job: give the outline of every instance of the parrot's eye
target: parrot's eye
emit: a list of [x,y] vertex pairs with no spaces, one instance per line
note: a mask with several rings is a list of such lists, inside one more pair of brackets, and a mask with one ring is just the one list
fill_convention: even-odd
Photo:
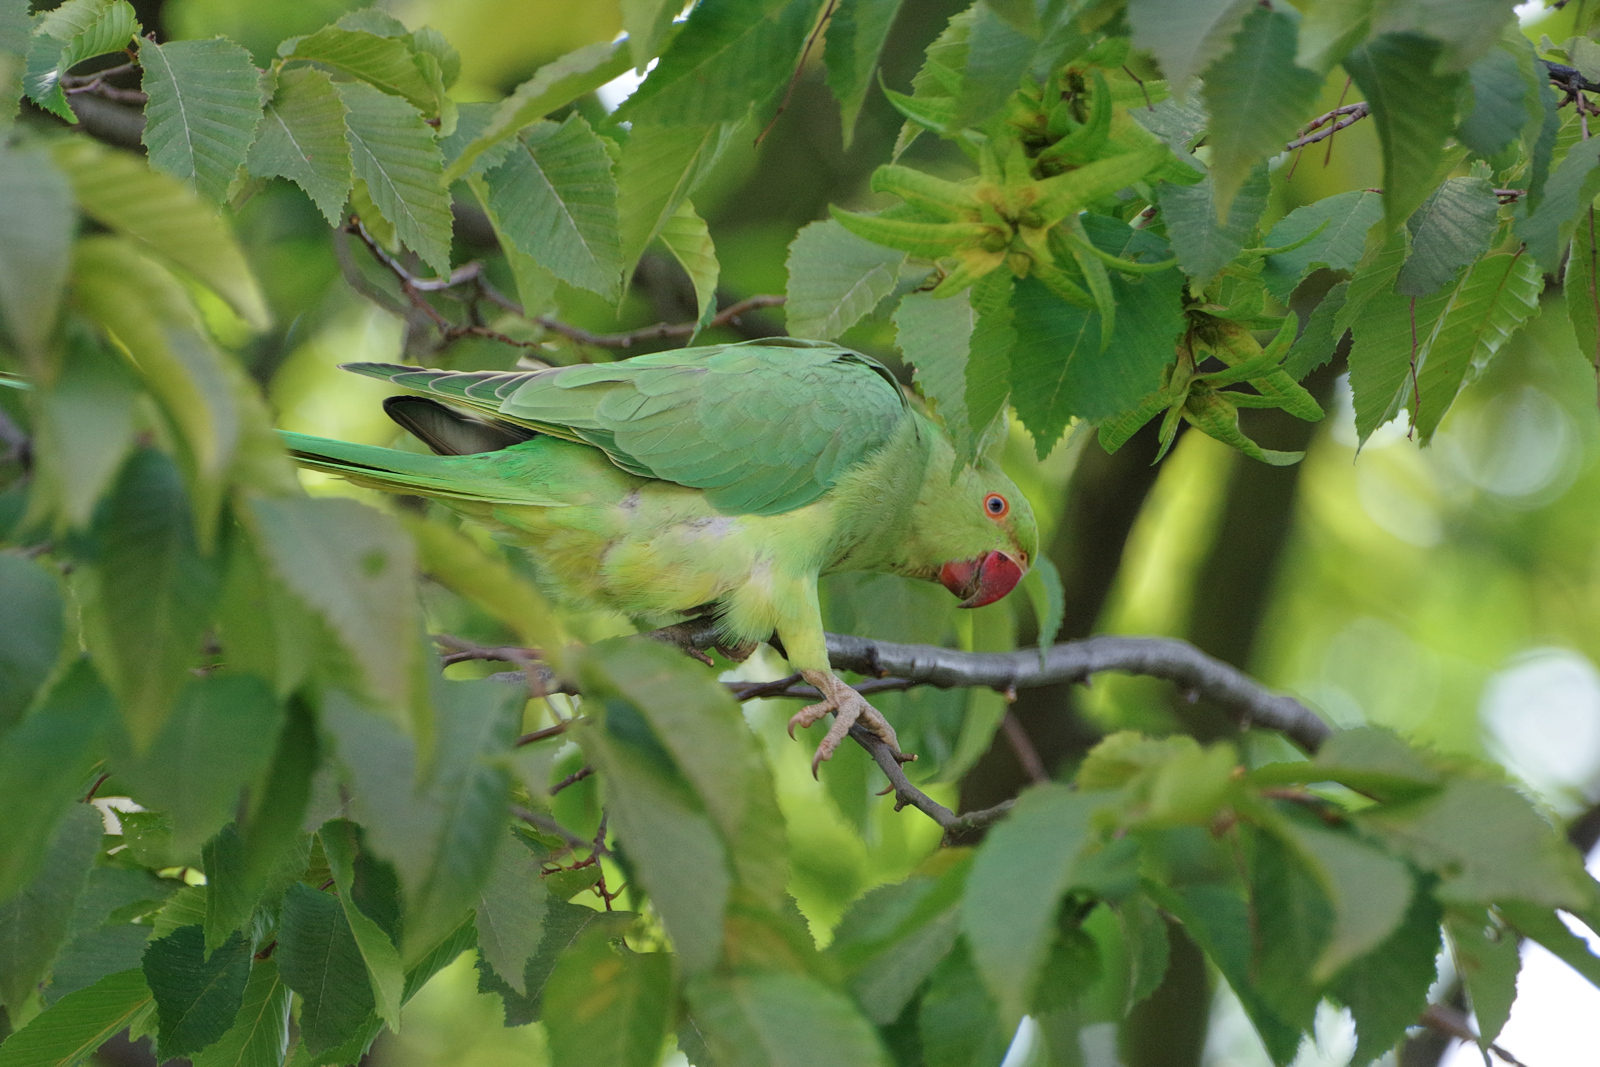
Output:
[[1003,496],[991,493],[984,499],[984,507],[989,516],[996,518],[1004,517],[1009,512],[1009,504]]

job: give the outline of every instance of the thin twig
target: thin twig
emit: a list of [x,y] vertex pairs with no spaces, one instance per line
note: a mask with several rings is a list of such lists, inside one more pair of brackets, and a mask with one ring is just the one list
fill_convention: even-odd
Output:
[[1285,151],[1292,151],[1326,139],[1343,129],[1368,116],[1371,110],[1367,102],[1364,101],[1341,106],[1314,119],[1302,129],[1303,135],[1285,146]]
[[568,719],[548,727],[519,736],[513,743],[514,747],[520,747],[557,736],[566,732],[575,720]]
[[569,775],[560,782],[550,788],[549,794],[553,796],[594,774],[592,766],[586,765]]
[[[513,804],[510,809],[513,816],[537,828],[560,838],[573,850],[595,848],[595,843],[568,829],[552,818]],[[600,846],[598,851],[606,853],[604,847]]]
[[1008,708],[1002,720],[1001,727],[1020,764],[1031,780],[1036,783],[1044,783],[1051,780],[1041,758],[1021,722],[1012,709]]
[[[1450,1037],[1476,1044],[1480,1037],[1472,1028],[1463,1014],[1443,1004],[1433,1004],[1426,1009],[1418,1020],[1420,1024]],[[1488,1047],[1488,1051],[1512,1067],[1528,1067],[1524,1063],[1497,1044],[1491,1043]]]
[[783,99],[772,117],[756,138],[754,143],[758,148],[781,116],[786,111],[813,47],[827,25],[837,5],[838,0],[829,0],[804,46],[788,84]]

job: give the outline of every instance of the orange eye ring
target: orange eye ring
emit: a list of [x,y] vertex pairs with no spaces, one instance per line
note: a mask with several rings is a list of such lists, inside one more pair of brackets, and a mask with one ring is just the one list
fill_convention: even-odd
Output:
[[991,493],[985,497],[983,506],[987,515],[994,519],[1004,518],[1009,512],[1009,504],[1005,497],[996,493]]

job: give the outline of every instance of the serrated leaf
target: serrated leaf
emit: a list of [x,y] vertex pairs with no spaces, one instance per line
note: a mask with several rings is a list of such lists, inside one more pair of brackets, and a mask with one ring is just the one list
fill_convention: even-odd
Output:
[[903,0],[842,0],[835,9],[828,24],[825,54],[828,85],[840,106],[844,146],[849,149],[862,105],[871,86],[873,73]]
[[348,110],[328,73],[309,67],[289,67],[279,72],[275,94],[266,107],[259,134],[248,155],[248,171],[258,177],[282,176],[299,184],[331,225],[337,225],[353,180],[351,154],[345,133]]
[[1542,268],[1553,273],[1559,266],[1559,261],[1583,209],[1591,203],[1600,186],[1600,139],[1589,139],[1574,144],[1546,183],[1543,200],[1515,224],[1514,231],[1526,242],[1529,252]]
[[925,1053],[927,1067],[975,1067],[1002,1062],[1012,1038],[1000,1018],[993,999],[974,967],[967,946],[959,944],[933,973],[917,1013],[917,1030]]
[[1032,606],[1038,626],[1038,642],[1042,665],[1048,650],[1054,643],[1064,621],[1065,609],[1065,595],[1061,577],[1054,563],[1046,555],[1039,555],[1022,584]]
[[372,1014],[374,1002],[363,958],[338,900],[297,881],[285,894],[274,956],[283,982],[302,998],[299,1019],[301,1039],[308,1051],[315,1055],[344,1043]]
[[1354,271],[1364,253],[1367,232],[1382,219],[1382,195],[1368,190],[1358,190],[1326,197],[1292,211],[1276,224],[1263,240],[1264,248],[1283,248],[1310,238],[1303,246],[1264,258],[1261,278],[1266,289],[1285,303],[1299,282],[1316,267],[1325,267],[1338,271]]
[[1351,835],[1337,833],[1297,822],[1285,821],[1284,832],[1318,878],[1334,910],[1332,931],[1310,975],[1319,985],[1353,961],[1379,947],[1397,930],[1411,906],[1413,879],[1405,864]]
[[589,44],[548,63],[499,103],[491,120],[460,152],[445,172],[444,181],[454,182],[480,166],[479,156],[516,135],[523,129],[621,75],[630,68],[630,53],[621,41]]
[[441,276],[449,273],[452,223],[447,192],[442,183],[442,158],[433,132],[415,107],[398,97],[387,94],[363,82],[347,82],[336,85],[347,111],[348,137],[354,174],[365,182],[375,205],[394,226],[399,238]]
[[437,735],[429,764],[420,765],[415,745],[389,721],[338,697],[324,701],[323,723],[337,744],[338,757],[349,774],[352,814],[362,823],[373,854],[393,863],[405,895],[401,962],[411,969],[467,919],[502,842],[511,775],[496,757],[508,751],[520,724],[520,710],[526,698],[518,689],[495,682],[443,682],[434,699]]
[[616,172],[621,258],[624,271],[630,271],[641,254],[684,200],[690,196],[714,167],[739,128],[738,124],[715,124],[704,127],[679,127],[636,123],[622,149]]
[[80,323],[69,333],[55,380],[36,391],[33,449],[36,479],[29,514],[52,519],[56,528],[87,526],[95,506],[115,476],[135,438],[135,406],[141,391],[125,360]]
[[[1130,279],[1113,270],[1110,281],[1117,308],[1117,327],[1109,346],[1103,346],[1100,313],[1067,304],[1035,279],[1018,281],[1013,302],[1018,340],[1012,358],[1012,387],[1018,414],[1033,436],[1038,455],[1048,455],[1073,417],[1099,421],[1135,406],[1141,398],[1161,386],[1161,370],[1172,361],[1175,340],[1183,329],[1182,297],[1183,277],[1176,271],[1163,271]],[[1160,239],[1103,216],[1087,216],[1084,223],[1091,238],[1101,250],[1120,257],[1159,262],[1168,257],[1168,249]]]
[[1516,995],[1517,978],[1521,967],[1520,945],[1511,931],[1495,922],[1481,908],[1448,912],[1444,923],[1457,971],[1466,989],[1477,1023],[1478,1034],[1484,1042],[1493,1042],[1509,1018]]
[[1537,265],[1527,256],[1499,254],[1486,257],[1472,267],[1456,291],[1444,321],[1419,372],[1417,383],[1417,429],[1424,442],[1429,441],[1469,372],[1480,371],[1507,342],[1516,330],[1538,313],[1543,280]]
[[37,874],[52,834],[70,805],[78,799],[91,767],[102,751],[104,732],[111,727],[115,712],[115,703],[86,660],[79,660],[56,682],[37,708],[19,725],[0,738],[0,779],[8,784],[0,793],[0,901],[9,898]]
[[1323,81],[1323,76],[1295,65],[1298,20],[1287,13],[1256,7],[1244,18],[1228,52],[1205,70],[1202,94],[1209,115],[1210,174],[1219,218],[1228,219],[1235,194],[1258,163],[1281,153],[1300,125],[1313,112]]
[[71,188],[43,150],[0,150],[0,187],[6,190],[0,201],[0,232],[7,236],[0,244],[0,313],[9,335],[36,380],[48,381],[46,345],[53,331],[67,275],[71,242],[76,221]]
[[316,62],[353,76],[387,94],[402,98],[423,114],[436,117],[440,115],[443,86],[428,71],[408,42],[403,38],[377,35],[364,29],[351,29],[335,25],[325,27],[310,35],[285,41],[278,50],[281,57]]
[[543,1014],[542,993],[559,959],[589,930],[596,927],[606,930],[613,939],[621,937],[634,919],[633,913],[597,911],[591,908],[569,904],[559,899],[550,899],[547,903],[542,936],[536,953],[526,963],[521,977],[527,995],[520,995],[491,968],[486,966],[481,954],[477,962],[479,992],[496,992],[503,1000],[506,1026],[519,1026],[538,1020]]
[[214,1043],[191,1057],[194,1067],[281,1067],[288,1048],[291,992],[279,976],[277,965],[273,960],[259,960],[254,963],[233,1026]]
[[1344,58],[1344,65],[1371,107],[1371,114],[1383,151],[1383,194],[1386,224],[1392,229],[1400,224],[1430,193],[1443,156],[1445,144],[1455,125],[1455,99],[1464,74],[1434,69],[1444,46],[1435,39],[1415,33],[1388,33],[1376,38]]
[[1229,43],[1252,4],[1244,0],[1129,0],[1127,17],[1132,29],[1134,46],[1154,53],[1166,78],[1176,90],[1183,91],[1191,78],[1204,70],[1227,51]]
[[1399,927],[1383,944],[1345,968],[1329,986],[1330,995],[1350,1009],[1356,1025],[1358,1042],[1352,1065],[1364,1067],[1400,1042],[1427,1005],[1429,989],[1435,979],[1440,942],[1440,908],[1427,892],[1413,892],[1410,908]]
[[65,607],[58,575],[33,560],[12,552],[0,552],[0,601],[7,609],[0,617],[0,736],[22,720],[62,655],[65,630]]
[[786,265],[788,278],[785,312],[791,335],[826,340],[835,339],[872,311],[894,289],[906,254],[871,242],[848,231],[835,219],[810,223],[799,231],[789,248]]
[[1472,106],[1462,114],[1456,133],[1457,139],[1477,155],[1485,158],[1496,155],[1516,140],[1529,119],[1529,102],[1530,88],[1515,47],[1502,44],[1468,68],[1467,75],[1472,91]]
[[408,703],[416,644],[416,605],[413,584],[415,548],[393,520],[352,500],[259,497],[250,502],[258,548],[282,583],[326,624],[355,663],[364,689],[397,715]]
[[965,68],[951,121],[957,127],[975,127],[984,124],[1006,104],[1034,63],[1038,42],[995,12],[991,4],[984,2],[973,6]]
[[220,218],[177,180],[151,170],[143,160],[129,153],[113,151],[83,137],[60,140],[52,149],[53,160],[68,177],[80,208],[96,221],[141,243],[147,250],[182,269],[223,298],[251,326],[264,330],[271,321],[263,296],[237,243]]
[[572,114],[563,123],[541,122],[518,137],[505,161],[487,174],[489,201],[504,238],[566,282],[614,301],[620,293],[622,274],[616,184],[612,176],[610,158],[603,143],[580,114]]
[[887,1061],[876,1034],[844,996],[808,975],[784,971],[764,971],[726,976],[709,976],[689,985],[688,994],[692,1022],[704,1038],[718,1063],[749,1063],[767,1067],[886,1067]]
[[482,960],[520,996],[527,996],[526,967],[537,951],[544,936],[550,896],[541,877],[540,864],[525,849],[505,847],[497,851],[496,860],[482,889],[475,909],[478,947]]
[[1107,803],[1107,796],[1052,784],[1031,788],[1022,795],[1004,822],[993,828],[975,856],[961,906],[962,926],[976,967],[996,1001],[1003,1023],[1019,1020],[1028,1011],[1036,982],[1055,934],[1055,919],[1062,895],[1079,881],[1076,870],[1092,841],[1092,822],[1095,812]]
[[1310,315],[1303,330],[1284,357],[1283,370],[1292,380],[1299,381],[1332,358],[1344,333],[1336,333],[1334,323],[1337,316],[1343,307],[1349,283],[1340,281],[1328,291]]
[[1229,207],[1228,222],[1222,223],[1218,216],[1210,177],[1194,185],[1182,186],[1162,182],[1157,193],[1161,213],[1167,224],[1167,234],[1182,270],[1191,277],[1196,288],[1204,288],[1247,245],[1265,207],[1270,189],[1266,166],[1258,165],[1240,188]]
[[106,977],[90,987],[64,997],[0,1044],[0,1067],[72,1067],[120,1031],[139,1024],[152,1009],[153,1000],[141,970],[133,969]]
[[164,46],[148,41],[140,48],[141,86],[149,98],[141,141],[148,149],[151,166],[193,184],[202,196],[219,203],[226,199],[229,186],[249,151],[262,115],[260,76],[245,49],[219,38],[208,40],[175,41]]
[[1490,182],[1483,178],[1450,178],[1440,185],[1406,222],[1412,233],[1412,250],[1397,279],[1396,290],[1408,296],[1429,296],[1454,278],[1460,268],[1477,259],[1487,251],[1497,225],[1499,205]]
[[553,1062],[574,1067],[653,1067],[659,1060],[672,1009],[672,958],[664,952],[636,953],[625,947],[613,950],[608,931],[593,928],[559,959],[544,990],[545,1022]]
[[638,123],[691,126],[737,121],[748,115],[753,103],[759,112],[789,80],[821,5],[821,0],[741,0],[697,7],[649,76],[616,112],[616,119]]
[[39,872],[21,891],[0,903],[0,1005],[15,1015],[21,1015],[31,995],[41,983],[70,932],[74,910],[100,847],[103,828],[97,811],[85,804],[73,807],[57,827],[41,858]]
[[1600,368],[1600,244],[1596,241],[1597,229],[1595,210],[1591,207],[1580,214],[1576,225],[1563,279],[1563,287],[1568,315],[1581,353],[1593,364]]
[[265,682],[250,675],[227,675],[190,679],[151,747],[142,758],[119,762],[119,773],[126,774],[137,795],[146,806],[167,814],[172,821],[172,847],[177,854],[189,856],[231,819],[238,806],[241,790],[254,787],[265,769],[283,722],[283,708]]
[[93,532],[98,547],[76,572],[89,651],[118,700],[121,717],[137,752],[150,749],[200,657],[202,637],[211,623],[221,582],[220,561],[201,552],[194,529],[194,517],[177,467],[167,455],[150,448],[134,452],[98,515]]
[[0,128],[8,128],[13,124],[18,112],[19,99],[22,93],[22,77],[25,71],[31,37],[30,0],[5,0],[0,5]]
[[720,267],[707,224],[696,212],[692,203],[685,199],[663,226],[660,235],[661,240],[690,278],[696,297],[699,329],[717,314],[716,290],[720,274]]
[[124,0],[68,0],[63,4],[42,14],[34,27],[32,44],[28,51],[27,70],[23,83],[28,96],[42,107],[70,123],[78,122],[61,87],[61,78],[78,64],[94,57],[128,48],[140,28],[134,9]]
[[252,962],[250,940],[244,933],[236,933],[213,953],[206,954],[203,927],[191,925],[179,928],[167,936],[150,942],[144,956],[144,976],[154,997],[159,1025],[159,1044],[163,1056],[186,1056],[210,1045],[230,1029],[241,1005]]
[[897,332],[897,345],[905,359],[913,365],[915,382],[956,445],[958,453],[971,450],[980,427],[973,427],[968,415],[966,397],[967,368],[971,357],[971,340],[976,322],[976,315],[966,291],[949,298],[935,298],[925,292],[913,292],[903,298],[893,317]]
[[399,1031],[404,976],[398,951],[389,934],[359,906],[355,883],[355,869],[357,854],[356,827],[345,820],[333,820],[323,826],[318,835],[335,881],[340,905],[365,964],[372,991],[375,1011],[393,1030]]
[[1387,30],[1404,30],[1425,34],[1445,43],[1439,66],[1440,72],[1460,70],[1470,65],[1490,50],[1506,31],[1516,32],[1514,5],[1506,0],[1413,0],[1408,3],[1394,5],[1385,10],[1386,5],[1374,5],[1374,28],[1380,32]]

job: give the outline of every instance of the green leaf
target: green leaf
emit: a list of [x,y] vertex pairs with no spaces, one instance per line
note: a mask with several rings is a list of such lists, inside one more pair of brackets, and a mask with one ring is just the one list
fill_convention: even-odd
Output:
[[621,0],[622,21],[634,69],[644,72],[650,60],[656,57],[672,26],[674,16],[680,13],[673,0]]
[[545,919],[550,907],[550,896],[545,887],[538,861],[524,848],[502,847],[479,895],[475,918],[479,954],[485,964],[520,996],[527,996],[526,967],[538,951],[546,929]]
[[271,322],[264,298],[236,242],[219,217],[178,180],[154,171],[138,156],[108,149],[85,137],[60,140],[51,151],[56,165],[67,175],[80,208],[99,223],[135,239],[157,256],[182,269],[223,298],[252,328],[265,329]]
[[349,774],[352,810],[366,830],[373,853],[393,863],[405,892],[403,963],[410,967],[457,928],[477,899],[503,841],[510,777],[504,766],[490,761],[508,750],[517,732],[525,696],[511,686],[486,681],[441,683],[434,700],[437,732],[430,766],[419,766],[414,746],[392,723],[331,694],[323,703],[323,724],[336,740],[339,757]]
[[159,1027],[159,1046],[163,1056],[186,1056],[215,1042],[231,1027],[241,1005],[252,962],[251,940],[242,933],[236,933],[213,953],[206,955],[203,928],[194,925],[182,927],[165,937],[151,942],[144,955],[144,975],[155,1000]]
[[44,151],[0,150],[0,184],[7,192],[0,200],[0,231],[7,235],[0,247],[0,313],[13,344],[28,361],[29,369],[38,382],[48,380],[42,373],[47,365],[46,346],[54,330],[67,275],[75,218],[71,188]]
[[1397,279],[1396,290],[1404,296],[1430,296],[1456,277],[1458,270],[1486,253],[1497,226],[1499,205],[1490,182],[1483,178],[1450,178],[1439,186],[1407,221],[1412,234],[1412,251]]
[[1019,799],[1006,821],[995,827],[977,851],[961,907],[962,928],[972,952],[973,961],[996,1000],[1002,1020],[1012,1026],[1028,1011],[1036,982],[1055,934],[1055,919],[1062,894],[1082,880],[1078,870],[1092,840],[1094,814],[1107,804],[1107,795],[1090,792],[1079,793],[1061,785],[1049,784],[1028,789]]
[[828,23],[825,56],[827,84],[840,105],[844,148],[849,149],[861,108],[872,83],[872,76],[903,0],[840,0]]
[[[483,154],[513,137],[528,126],[623,74],[639,60],[630,63],[630,51],[618,41],[589,44],[546,64],[502,101],[485,127],[463,147],[444,173],[445,183],[452,183],[482,166],[479,160]],[[639,0],[624,0],[624,20],[628,19],[628,8]],[[637,43],[630,30],[629,44],[637,48]]]
[[1415,0],[1409,3],[1394,6],[1395,10],[1383,11],[1380,17],[1383,27],[1409,30],[1429,35],[1445,44],[1439,64],[1439,71],[1452,71],[1465,68],[1487,53],[1506,32],[1517,32],[1513,5],[1505,0]]
[[1428,892],[1416,891],[1401,926],[1381,945],[1345,968],[1328,987],[1331,995],[1350,1009],[1357,1028],[1358,1044],[1352,1063],[1363,1067],[1399,1043],[1427,1006],[1429,989],[1436,977],[1436,960],[1439,952],[1441,911]]
[[848,970],[847,985],[869,1020],[882,1027],[897,1020],[925,981],[949,954],[959,934],[958,902],[970,865],[966,856],[951,856],[942,873],[915,873],[903,882],[879,887],[857,900],[843,918],[828,949]]
[[120,1031],[139,1024],[152,1008],[152,997],[141,970],[133,969],[104,978],[90,987],[64,997],[0,1044],[0,1067],[72,1067]]
[[1335,320],[1344,304],[1350,282],[1339,282],[1328,291],[1312,312],[1302,332],[1288,350],[1283,363],[1284,372],[1293,380],[1299,381],[1332,358],[1343,333],[1335,333]]
[[36,390],[34,450],[37,482],[29,509],[53,516],[58,527],[81,528],[88,525],[96,505],[120,469],[134,439],[138,386],[125,360],[80,323],[69,333],[61,364],[53,382]]
[[480,992],[493,992],[501,996],[505,1012],[505,1026],[519,1026],[538,1020],[543,1014],[543,991],[558,962],[586,931],[596,927],[606,930],[611,938],[620,938],[634,919],[633,913],[597,911],[591,908],[569,904],[559,899],[552,899],[547,902],[542,934],[537,951],[527,962],[521,974],[525,995],[518,992],[479,956],[477,962]]
[[732,883],[729,853],[702,801],[691,788],[637,708],[627,700],[614,697],[605,700],[604,726],[584,730],[579,736],[580,744],[608,787],[607,808],[611,824],[637,870],[636,876],[660,913],[686,972],[707,971],[721,955],[724,916]]
[[1166,222],[1169,241],[1183,271],[1190,276],[1195,289],[1204,288],[1248,244],[1266,204],[1269,192],[1269,179],[1265,166],[1257,166],[1241,187],[1230,205],[1228,219],[1225,224],[1219,220],[1210,177],[1191,187],[1162,183],[1157,192],[1161,213]]
[[1319,957],[1324,957],[1334,919],[1327,894],[1299,855],[1284,842],[1264,833],[1248,832],[1243,836],[1250,853],[1251,983],[1256,996],[1284,1021],[1303,1031],[1312,1030],[1320,991],[1312,974]]
[[1064,621],[1065,607],[1065,592],[1059,572],[1048,556],[1040,555],[1021,583],[1034,611],[1038,627],[1038,642],[1042,664],[1048,650],[1054,643]]
[[923,997],[918,1014],[918,1031],[926,1058],[926,1067],[990,1067],[1001,1063],[1011,1042],[1013,1032],[1002,1023],[993,1000],[972,963],[971,956],[964,943],[958,945],[936,970]]
[[1232,41],[1232,50],[1206,69],[1202,93],[1211,121],[1209,130],[1210,172],[1218,217],[1228,219],[1233,198],[1257,164],[1278,154],[1314,109],[1324,78],[1295,64],[1298,20],[1287,13],[1256,7],[1245,17]]
[[0,617],[0,736],[21,720],[62,655],[65,626],[64,603],[57,575],[37,562],[12,552],[0,552],[0,601],[7,609]]
[[1429,441],[1469,372],[1480,371],[1521,326],[1538,313],[1543,279],[1537,264],[1529,256],[1500,254],[1485,257],[1473,266],[1461,283],[1418,375],[1417,429],[1424,442]]
[[1590,207],[1581,214],[1576,225],[1563,279],[1563,290],[1568,314],[1580,351],[1588,361],[1600,368],[1600,244],[1596,241],[1597,227],[1594,208]]
[[805,974],[781,971],[766,971],[725,976],[708,976],[688,985],[688,995],[693,1021],[716,1058],[712,1062],[767,1067],[887,1067],[887,1061],[873,1029],[842,995]]
[[442,158],[433,132],[413,105],[362,82],[344,82],[336,86],[347,111],[348,137],[354,174],[366,183],[374,204],[393,225],[400,240],[441,276],[449,274],[452,222],[447,192],[442,183]]
[[1497,923],[1481,908],[1447,913],[1444,926],[1453,952],[1457,972],[1466,988],[1476,1020],[1481,1042],[1493,1042],[1509,1018],[1516,995],[1516,984],[1521,965],[1520,947],[1514,933]]
[[975,459],[989,429],[1002,414],[1007,403],[1011,379],[1011,355],[1017,340],[1017,332],[1012,324],[1014,313],[1012,302],[1014,283],[1010,272],[996,270],[977,282],[969,291],[975,319],[969,343],[969,357],[965,370],[966,383],[965,408],[973,438],[957,449],[957,463],[967,463]]
[[61,78],[79,63],[97,56],[129,48],[140,28],[134,9],[124,0],[70,0],[58,7],[42,14],[34,28],[24,85],[28,96],[45,109],[70,123],[77,121],[61,87]]
[[141,86],[149,97],[142,139],[153,167],[191,183],[205,197],[219,203],[227,198],[229,186],[246,157],[262,117],[260,76],[245,49],[219,38],[208,40],[175,41],[164,46],[145,41],[140,48]]
[[0,5],[0,128],[9,128],[15,120],[22,91],[22,78],[31,41],[30,0],[5,0]]
[[349,499],[257,498],[250,502],[257,546],[284,585],[327,625],[357,666],[364,689],[397,715],[408,703],[416,646],[416,604],[412,577],[415,565],[415,547],[391,518]]
[[1578,142],[1570,149],[1546,184],[1543,198],[1531,212],[1517,221],[1514,230],[1526,243],[1529,252],[1544,270],[1553,273],[1559,266],[1560,258],[1584,208],[1590,205],[1600,188],[1600,144],[1591,139]]
[[288,1048],[291,992],[280,978],[276,962],[272,960],[259,960],[254,963],[233,1026],[214,1043],[191,1057],[194,1067],[281,1067]]
[[620,293],[622,277],[616,186],[607,149],[580,114],[573,113],[562,123],[542,122],[520,135],[504,162],[488,173],[489,202],[504,238],[567,283],[614,301]]
[[754,106],[759,113],[790,80],[804,43],[821,7],[821,0],[736,0],[697,6],[649,76],[616,112],[617,120],[649,124],[696,126],[741,120]]
[[1039,43],[996,13],[990,3],[980,3],[973,6],[966,62],[951,124],[960,127],[977,127],[988,121],[1006,104],[1032,66]]
[[[345,73],[385,93],[404,99],[419,111],[431,117],[440,117],[443,88],[437,66],[431,72],[406,39],[333,25],[324,27],[313,34],[284,41],[278,54],[286,59],[312,61]],[[341,91],[350,83],[341,83]]]
[[897,345],[906,360],[914,366],[914,380],[935,415],[941,420],[960,453],[972,452],[982,427],[973,427],[966,408],[967,371],[972,355],[971,341],[977,318],[966,291],[949,298],[936,298],[926,292],[912,292],[902,299],[893,317],[897,332]]
[[1230,42],[1252,4],[1247,0],[1128,0],[1127,19],[1133,29],[1133,46],[1154,53],[1167,80],[1177,90],[1184,91],[1190,79],[1208,67],[1228,50]]
[[636,953],[624,947],[614,951],[606,930],[593,927],[559,959],[544,991],[546,1031],[549,1037],[552,1062],[567,1067],[652,1067],[658,1062],[672,1012],[672,957],[664,952]]
[[1320,984],[1354,960],[1377,948],[1398,929],[1411,905],[1413,879],[1406,865],[1356,838],[1293,820],[1285,820],[1280,829],[1320,882],[1334,911],[1331,935],[1312,971],[1312,980]]
[[[785,313],[791,335],[826,340],[835,339],[872,311],[895,287],[906,255],[858,237],[833,218],[803,226],[790,245],[786,264],[788,277]],[[928,300],[923,294],[912,294],[920,300]],[[947,300],[940,307],[959,303]]]
[[[1128,278],[1113,270],[1109,279],[1117,310],[1116,330],[1109,346],[1102,347],[1101,313],[1067,304],[1035,278],[1018,281],[1013,300],[1018,341],[1012,356],[1012,387],[1018,414],[1034,438],[1036,452],[1042,457],[1050,452],[1073,417],[1097,421],[1131,408],[1161,385],[1162,370],[1172,361],[1175,341],[1183,330],[1183,277],[1175,270]],[[1116,220],[1100,216],[1087,216],[1086,228],[1099,249],[1119,256],[1157,262],[1169,256],[1165,243],[1148,232],[1133,230]]]
[[1498,907],[1501,913],[1517,931],[1537,943],[1578,972],[1593,986],[1600,987],[1600,959],[1591,950],[1586,939],[1573,932],[1556,911],[1519,902],[1507,902]]
[[121,718],[137,751],[150,749],[200,657],[202,637],[212,620],[221,580],[219,560],[202,555],[196,540],[193,515],[176,465],[164,453],[143,448],[132,455],[95,521],[95,554],[76,572],[90,654],[119,701]]
[[1387,226],[1393,229],[1424,201],[1434,186],[1446,142],[1455,125],[1455,99],[1464,75],[1434,68],[1444,47],[1438,40],[1415,33],[1385,33],[1344,58],[1345,68],[1366,97],[1383,151],[1383,196]]
[[289,67],[279,72],[275,94],[266,107],[259,135],[249,150],[247,165],[251,174],[258,177],[282,176],[299,184],[331,225],[337,225],[353,181],[351,153],[345,134],[348,110],[328,73],[309,67]]
[[78,660],[55,684],[28,717],[0,739],[0,780],[7,784],[0,792],[0,901],[8,898],[35,877],[57,824],[73,802],[80,798],[92,764],[100,753],[103,733],[110,725],[115,712],[113,701],[86,660]]
[[[68,994],[84,989],[108,975],[140,966],[151,928],[132,921],[157,911],[180,884],[171,879],[160,879],[142,869],[96,866],[91,870],[70,922],[69,939],[52,964],[49,983],[42,992],[42,1002],[46,1007]],[[103,830],[98,820],[92,831],[98,836]]]
[[1472,107],[1463,113],[1456,131],[1456,138],[1483,159],[1496,155],[1517,139],[1530,117],[1529,103],[1537,104],[1537,95],[1530,101],[1530,87],[1519,59],[1520,48],[1503,43],[1470,67],[1467,72],[1472,92]]
[[356,897],[355,868],[358,847],[356,826],[344,820],[333,820],[323,826],[318,835],[338,890],[338,899],[365,964],[372,989],[375,1011],[394,1031],[399,1029],[404,977],[399,954],[389,934],[362,910]]
[[74,910],[100,847],[103,828],[98,812],[88,805],[75,805],[60,823],[40,860],[40,871],[21,891],[0,903],[0,1002],[14,1018],[22,1014],[28,1000],[48,972],[58,952],[67,939]]
[[[244,846],[243,869],[235,875],[239,883],[235,891],[244,901],[241,911],[270,888],[280,892],[302,872],[310,840],[300,832],[315,772],[322,756],[312,714],[302,697],[290,698],[287,718],[261,789],[250,797],[249,809],[238,830]],[[206,922],[213,926],[228,924],[220,909],[222,902],[208,893]]]
[[1466,778],[1449,779],[1438,793],[1418,800],[1375,807],[1355,815],[1356,821],[1423,869],[1437,872],[1442,880],[1434,893],[1443,903],[1469,905],[1505,900],[1565,908],[1581,907],[1586,893],[1572,878],[1566,843],[1523,797],[1507,785]]
[[621,154],[616,171],[621,257],[624,272],[630,271],[646,247],[657,236],[680,205],[710,173],[739,128],[737,124],[716,124],[704,127],[681,127],[635,123]]
[[697,322],[702,326],[717,314],[716,292],[720,271],[714,244],[705,221],[699,216],[690,202],[685,200],[663,226],[660,235],[662,241],[689,276],[695,292],[697,304]]
[[374,1002],[366,966],[338,899],[297,882],[285,894],[274,956],[283,982],[301,997],[299,1021],[302,1042],[313,1056],[335,1047],[349,1039],[373,1012]]
[[1292,211],[1275,225],[1263,240],[1264,248],[1283,248],[1310,238],[1305,244],[1286,252],[1265,257],[1261,277],[1268,291],[1285,304],[1301,280],[1316,267],[1325,267],[1338,271],[1353,271],[1363,258],[1367,233],[1382,217],[1382,195],[1366,190],[1359,190],[1326,197]]
[[148,752],[141,758],[119,764],[119,770],[127,776],[142,804],[167,814],[172,822],[172,847],[177,854],[190,855],[234,816],[242,789],[256,788],[283,725],[283,708],[266,683],[251,675],[215,675],[190,680]]

